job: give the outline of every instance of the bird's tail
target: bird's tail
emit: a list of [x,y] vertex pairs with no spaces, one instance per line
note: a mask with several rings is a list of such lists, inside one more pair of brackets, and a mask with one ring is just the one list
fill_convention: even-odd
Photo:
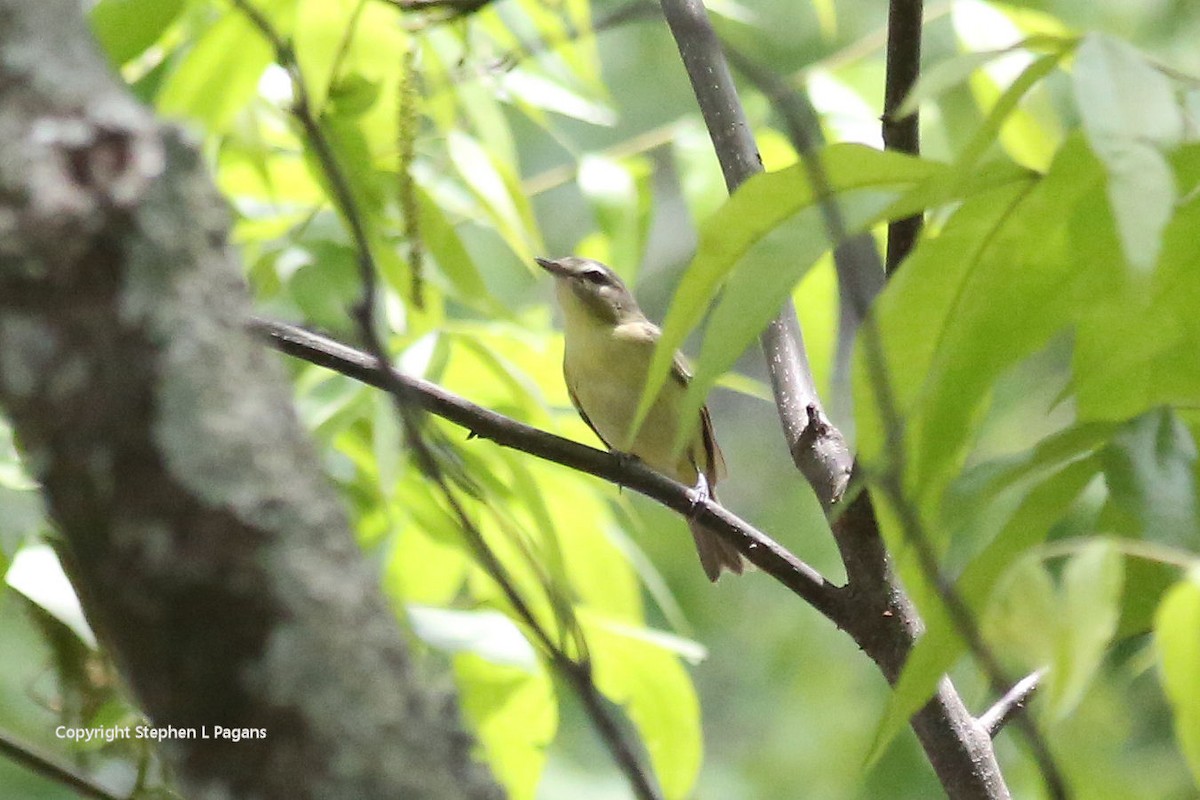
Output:
[[741,555],[730,543],[714,532],[695,520],[689,520],[688,524],[693,536],[700,561],[707,576],[711,581],[716,582],[720,576],[722,569],[727,569],[736,574],[741,574],[745,566]]

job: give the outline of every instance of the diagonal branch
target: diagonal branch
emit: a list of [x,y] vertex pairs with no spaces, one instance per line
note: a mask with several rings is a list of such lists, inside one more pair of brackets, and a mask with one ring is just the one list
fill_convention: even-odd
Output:
[[682,514],[701,517],[707,526],[730,541],[747,558],[840,627],[846,614],[837,587],[774,540],[711,500],[699,501],[690,489],[638,462],[546,432],[475,404],[435,384],[391,370],[391,379],[382,378],[369,354],[287,323],[258,319],[253,322],[253,328],[276,350],[389,392],[392,382],[400,383],[421,408],[469,430],[473,436],[581,471],[634,490]]

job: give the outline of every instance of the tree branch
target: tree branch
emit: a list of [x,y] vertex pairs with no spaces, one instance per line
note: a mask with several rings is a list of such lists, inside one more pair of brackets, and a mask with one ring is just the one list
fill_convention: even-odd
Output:
[[1030,674],[1018,682],[999,700],[979,717],[979,722],[992,738],[996,737],[1011,718],[1016,714],[1023,712],[1039,687],[1046,670],[1042,669]]
[[[843,495],[851,469],[851,456],[840,431],[832,425],[809,426],[814,419],[828,424],[810,369],[794,305],[789,297],[760,337],[776,401],[776,406],[793,461],[808,481],[825,509],[830,509]],[[718,39],[700,0],[661,0],[662,11],[673,34],[719,160],[728,189],[732,194],[746,179],[762,171],[761,160]]]
[[[869,494],[863,490],[835,523],[838,544],[850,578],[848,606],[858,609],[847,621],[847,630],[880,667],[890,683],[896,680],[921,627],[920,619],[892,573],[890,561],[881,540]],[[699,0],[661,0],[663,7],[731,190],[761,166],[747,158],[746,150],[754,145],[718,42]],[[912,725],[945,789],[952,797],[1005,798],[1009,796],[989,737],[970,715],[948,679],[943,678],[933,699],[913,717]],[[815,188],[830,186],[818,161],[808,152],[801,151]],[[848,238],[836,210],[825,214],[834,246]],[[788,407],[796,391],[775,386],[781,416],[795,411]],[[773,324],[777,336],[788,329],[786,319]],[[770,362],[775,352],[765,334],[763,343]],[[823,201],[833,207],[834,201],[826,191]],[[803,347],[794,339],[789,347]]]
[[[883,140],[887,149],[913,154],[919,154],[919,115],[915,112],[903,118],[898,118],[895,113],[915,85],[919,75],[923,34],[923,0],[890,0],[889,11],[884,110],[883,117]],[[886,269],[889,276],[895,271],[914,246],[923,224],[923,216],[918,214],[889,224]]]
[[469,430],[473,436],[584,472],[636,491],[683,515],[700,517],[711,529],[731,542],[747,558],[840,627],[844,614],[838,588],[775,541],[711,500],[699,501],[691,490],[641,463],[546,432],[470,402],[436,385],[392,370],[392,380],[382,379],[368,354],[303,329],[279,322],[256,318],[252,326],[274,349],[387,391],[393,380],[401,383],[422,408]]

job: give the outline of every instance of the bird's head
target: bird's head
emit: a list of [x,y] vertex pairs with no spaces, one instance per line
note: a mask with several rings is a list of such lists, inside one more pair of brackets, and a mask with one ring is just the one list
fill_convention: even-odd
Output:
[[603,322],[611,325],[642,318],[642,313],[631,292],[611,268],[595,260],[572,256],[557,259],[536,258],[536,263],[555,277],[560,301],[565,313],[572,313],[572,306],[577,304],[590,315]]

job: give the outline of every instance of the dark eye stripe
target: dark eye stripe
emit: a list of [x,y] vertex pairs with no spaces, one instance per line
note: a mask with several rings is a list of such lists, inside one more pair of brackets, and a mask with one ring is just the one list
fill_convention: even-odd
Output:
[[589,282],[597,284],[601,284],[606,282],[606,276],[602,271],[595,269],[588,269],[582,273],[582,277]]

